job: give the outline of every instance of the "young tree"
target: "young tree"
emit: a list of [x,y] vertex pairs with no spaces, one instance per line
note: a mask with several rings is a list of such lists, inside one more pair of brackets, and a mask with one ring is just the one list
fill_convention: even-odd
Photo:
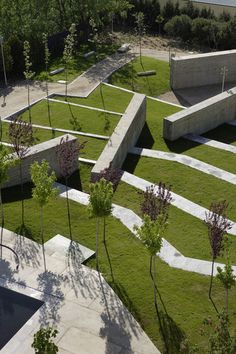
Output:
[[51,199],[55,198],[58,193],[58,189],[53,187],[54,181],[55,183],[56,177],[55,172],[52,172],[50,176],[48,173],[50,167],[48,162],[46,160],[42,160],[41,165],[36,161],[31,165],[31,179],[35,186],[32,192],[33,199],[37,202],[40,208],[40,224],[41,236],[43,256],[44,264],[44,268],[46,272],[46,262],[44,244],[44,232],[43,215],[44,207]]
[[[4,215],[4,208],[2,198],[2,188],[3,184],[7,181],[8,177],[8,171],[9,169],[12,165],[14,161],[9,155],[7,149],[1,143],[0,146],[0,195],[1,215],[1,246],[3,242],[3,232],[5,220]],[[2,245],[1,247],[1,258],[2,256]]]
[[135,29],[139,39],[139,44],[140,58],[140,62],[142,65],[142,39],[145,34],[146,30],[145,24],[144,21],[145,17],[143,13],[144,12],[138,12],[134,14],[135,20]]
[[209,291],[208,296],[214,307],[217,312],[218,312],[217,308],[211,296],[212,292],[213,277],[215,260],[221,253],[223,249],[224,245],[224,237],[231,228],[232,226],[230,221],[226,217],[226,212],[229,204],[225,201],[218,202],[212,203],[209,210],[206,214],[204,222],[208,228],[208,235],[211,249],[212,261],[212,266],[210,280]]
[[160,13],[156,18],[155,22],[156,22],[158,26],[158,31],[160,37],[161,31],[161,25],[164,21],[164,19],[162,15]]
[[[98,268],[98,255],[99,233],[99,219],[103,219],[104,226],[107,218],[106,217],[110,215],[112,211],[112,207],[113,187],[111,182],[107,182],[103,177],[101,180],[95,183],[91,183],[89,187],[90,191],[89,204],[88,209],[90,217],[97,218],[96,231],[96,252],[97,270]],[[105,243],[105,231],[103,237]],[[103,229],[105,230],[105,225]]]
[[46,75],[45,76],[46,90],[47,102],[47,106],[49,123],[50,127],[52,127],[51,120],[51,115],[50,104],[48,94],[49,96],[48,86],[48,82],[49,74],[48,70],[49,66],[50,54],[48,46],[48,38],[46,33],[43,33],[42,37],[43,41],[44,49],[44,53],[45,71]]
[[20,182],[21,186],[21,207],[22,211],[21,216],[21,231],[25,230],[24,229],[24,197],[22,169],[22,161],[29,151],[30,146],[33,145],[34,141],[33,133],[33,129],[31,124],[24,121],[20,118],[17,118],[9,124],[9,139],[12,144],[14,153],[15,153],[18,159],[19,163]]
[[27,83],[28,99],[28,105],[29,119],[30,124],[32,120],[31,114],[30,101],[30,88],[29,83],[35,73],[31,71],[32,64],[30,60],[30,45],[28,41],[24,41],[24,52],[23,50],[25,64],[25,68],[24,75]]
[[121,169],[111,167],[111,165],[107,168],[106,168],[93,178],[92,182],[94,183],[101,180],[103,178],[107,181],[112,183],[114,193],[121,179],[123,172]]
[[68,141],[69,137],[67,134],[66,138],[64,137],[61,138],[60,143],[57,147],[57,156],[58,158],[61,175],[65,178],[66,188],[67,211],[68,215],[69,233],[71,241],[73,241],[72,234],[71,223],[70,208],[68,194],[68,179],[72,174],[75,170],[78,164],[78,159],[80,151],[85,147],[86,141],[81,144],[78,143],[73,141],[71,142]]
[[70,26],[69,33],[65,39],[65,44],[63,54],[63,59],[65,67],[65,74],[66,78],[65,89],[65,98],[67,102],[67,98],[68,80],[68,73],[69,67],[72,61],[77,37],[76,32],[76,27],[74,23]]
[[233,272],[232,266],[230,260],[228,259],[226,264],[223,270],[221,267],[217,267],[217,272],[218,272],[216,276],[222,284],[224,286],[226,294],[226,304],[225,309],[226,307],[226,312],[228,315],[228,295],[229,291],[236,283],[236,278]]
[[50,327],[46,328],[40,328],[34,335],[34,340],[31,346],[35,349],[35,354],[54,354],[58,353],[59,350],[57,346],[53,341],[56,337],[58,333],[58,331],[57,330]]

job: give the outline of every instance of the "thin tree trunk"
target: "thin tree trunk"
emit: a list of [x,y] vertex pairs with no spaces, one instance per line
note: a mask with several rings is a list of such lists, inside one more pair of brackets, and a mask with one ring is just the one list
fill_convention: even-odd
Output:
[[48,73],[45,75],[47,75],[46,82],[46,88],[47,102],[47,106],[48,114],[49,124],[51,128],[52,126],[51,119],[51,115],[50,104],[48,94],[49,96],[48,83]]
[[32,121],[31,113],[30,102],[30,92],[29,81],[27,78],[27,82],[28,96],[28,105],[29,119],[30,125]]
[[215,309],[217,313],[219,313],[217,308],[213,300],[211,295],[212,291],[213,280],[214,266],[215,260],[213,257],[212,262],[211,274],[210,279],[209,292],[208,294],[209,298],[212,303],[212,304]]
[[68,92],[67,87],[68,71],[67,73],[68,67],[67,63],[66,62],[65,69],[65,80],[66,78],[65,82],[66,80],[65,87],[65,100],[67,101],[68,100],[67,97]]
[[21,224],[22,222],[21,226],[24,226],[24,200],[23,185],[22,167],[22,162],[20,159],[20,166],[19,164],[20,174],[21,190]]
[[66,184],[66,194],[67,208],[68,220],[69,230],[70,240],[73,241],[72,234],[71,222],[70,207],[69,201],[68,190],[68,178],[65,178]]
[[103,241],[105,244],[106,240],[106,218],[104,215],[103,222]]
[[4,221],[4,209],[2,199],[2,191],[0,187],[0,196],[1,212],[1,253],[0,251],[1,258],[2,260],[2,249],[3,237]]
[[45,255],[44,240],[44,232],[43,217],[43,207],[41,207],[40,215],[41,233],[42,249],[43,255],[44,269],[46,273],[46,259]]
[[99,218],[97,218],[96,229],[96,267],[98,271],[99,268],[98,260],[98,256],[99,240]]
[[226,288],[226,312],[228,315],[228,288]]

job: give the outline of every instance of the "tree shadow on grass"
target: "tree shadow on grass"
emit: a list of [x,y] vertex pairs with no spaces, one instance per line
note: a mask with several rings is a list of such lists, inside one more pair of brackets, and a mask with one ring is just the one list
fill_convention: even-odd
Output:
[[181,345],[186,338],[186,336],[184,332],[168,314],[164,312],[160,311],[160,318],[162,327],[165,334],[165,338],[167,347],[166,353],[170,354],[174,354],[181,353]]

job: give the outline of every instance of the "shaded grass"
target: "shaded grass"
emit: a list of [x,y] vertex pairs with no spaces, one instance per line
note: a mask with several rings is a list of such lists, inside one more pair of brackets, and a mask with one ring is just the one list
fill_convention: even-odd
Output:
[[[111,271],[104,246],[100,241],[100,268],[106,279],[118,292],[121,298],[141,324],[147,333],[162,352],[163,344],[159,332],[159,328],[153,303],[153,292],[152,285],[149,275],[149,256],[145,247],[118,221],[112,218],[107,219],[107,248],[109,252],[115,282],[113,283],[111,277]],[[192,273],[172,269],[158,259],[157,261],[158,285],[169,314],[175,322],[189,337],[191,342],[201,344],[206,347],[206,338],[201,337],[198,331],[204,318],[209,315],[215,316],[207,296],[209,278]],[[86,208],[71,201],[72,224],[74,239],[88,247],[95,250],[95,220],[89,219]],[[45,241],[59,233],[68,237],[68,228],[66,222],[66,201],[59,198],[45,206]],[[4,191],[4,204],[6,216],[6,227],[14,231],[21,221],[19,196],[20,192],[19,187]],[[25,186],[27,198],[25,202],[25,224],[31,232],[31,237],[40,242],[40,226],[39,219],[34,216],[39,214],[39,208],[30,197],[30,187]],[[215,301],[220,308],[224,300],[224,293],[220,285],[215,285]],[[230,293],[230,312],[236,311],[236,305],[234,299],[235,293],[234,291]],[[90,260],[88,265],[95,267],[95,260]],[[233,318],[233,324],[235,324],[235,318]]]
[[147,117],[146,124],[142,132],[136,145],[140,147],[149,148],[149,149],[166,151],[178,153],[190,156],[199,160],[236,174],[236,158],[235,154],[211,147],[193,142],[183,138],[181,138],[173,142],[163,139],[163,119],[168,116],[180,110],[180,108],[176,107],[160,102],[149,99],[147,99]]
[[228,144],[236,145],[236,126],[232,126],[228,124],[223,124],[218,127],[204,134],[201,134],[205,137],[210,139],[215,140]]
[[[68,81],[71,81],[81,74],[83,72],[89,69],[95,62],[95,55],[87,59],[84,58],[84,54],[92,50],[93,50],[91,43],[90,45],[81,45],[80,50],[76,53],[74,58],[69,66],[68,73]],[[97,46],[97,62],[103,59],[107,56],[115,52],[118,46],[113,45],[109,45],[101,44]],[[65,67],[62,55],[52,61],[49,67],[49,72],[57,69]],[[55,75],[49,77],[49,81],[53,82],[57,82],[59,80],[66,80],[65,72],[62,72]],[[37,72],[34,78],[37,80],[45,80],[46,74],[43,68]]]
[[[145,95],[157,96],[166,92],[170,90],[169,79],[170,72],[169,68],[169,64],[166,62],[148,57],[142,57],[142,63],[140,63],[140,58],[135,59],[117,71],[110,77],[109,82],[114,85],[118,86],[137,92],[147,94]],[[151,70],[156,70],[156,76],[140,77],[136,74],[139,72],[148,71]]]
[[[98,108],[109,110],[114,112],[123,113],[128,105],[133,96],[133,94],[114,88],[102,84],[100,90],[100,86],[93,91],[87,98],[76,98],[68,97],[68,101],[78,104],[85,105]],[[55,99],[64,100],[65,98],[61,96],[54,96]],[[104,107],[103,105],[103,101],[104,99]],[[104,97],[102,101],[102,96]]]
[[[120,118],[120,117],[116,115],[106,114],[100,112],[74,106],[70,106],[73,114],[81,126],[83,132],[90,133],[105,135],[110,135],[117,124]],[[50,105],[51,113],[51,117],[52,127],[59,128],[74,130],[74,125],[69,121],[72,119],[69,106],[67,104],[51,102]],[[49,126],[47,111],[47,104],[46,100],[45,100],[38,103],[31,108],[32,118],[32,123],[47,126]],[[24,120],[28,120],[28,111],[23,113],[22,117]],[[106,124],[108,120],[109,125]]]

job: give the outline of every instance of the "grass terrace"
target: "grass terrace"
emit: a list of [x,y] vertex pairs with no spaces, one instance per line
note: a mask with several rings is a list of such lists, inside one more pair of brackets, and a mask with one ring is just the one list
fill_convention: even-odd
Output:
[[[139,57],[135,59],[114,73],[110,78],[109,83],[118,86],[137,92],[152,96],[157,96],[162,94],[170,90],[169,79],[170,74],[169,63],[159,60],[143,56],[141,62]],[[151,70],[155,70],[157,75],[144,77],[139,77],[138,74],[140,72],[148,71]]]
[[[145,247],[117,220],[111,217],[107,221],[107,250],[100,239],[100,266],[102,273],[129,309],[140,322],[147,333],[162,352],[163,348],[153,304],[153,292],[152,285],[149,275],[149,256]],[[215,314],[208,300],[208,277],[171,268],[158,259],[157,266],[159,288],[168,311],[169,316],[173,319],[175,328],[185,332],[189,337],[192,343],[206,345],[206,338],[201,336],[199,332],[203,319],[210,315],[215,319]],[[74,239],[90,248],[95,249],[95,220],[88,219],[87,208],[71,201],[72,224]],[[59,198],[45,206],[45,241],[52,237],[57,233],[68,236],[66,201]],[[6,217],[6,227],[11,230],[16,230],[20,225],[21,216],[20,209],[20,187],[14,187],[4,191],[3,198]],[[24,185],[25,197],[25,223],[28,232],[28,236],[40,242],[40,227],[38,219],[34,217],[39,209],[31,197],[31,185]],[[225,294],[222,288],[216,282],[215,289],[215,300],[218,306],[222,306]],[[230,292],[230,311],[236,311],[236,305],[234,300],[235,292]],[[95,267],[95,260],[90,260],[87,265]],[[114,278],[111,277],[111,266]],[[108,259],[108,253],[110,258],[110,265]],[[130,190],[128,195],[132,197]]]

